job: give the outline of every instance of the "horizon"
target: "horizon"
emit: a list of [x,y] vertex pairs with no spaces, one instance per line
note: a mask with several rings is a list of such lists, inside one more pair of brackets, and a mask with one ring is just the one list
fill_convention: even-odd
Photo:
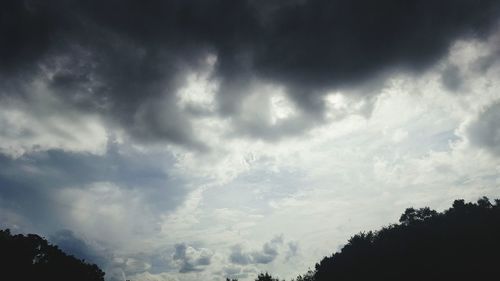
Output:
[[407,207],[428,207],[442,212],[456,199],[474,201],[481,197],[500,198],[500,1],[446,0],[434,4],[421,0],[405,1],[275,0],[153,1],[147,4],[136,1],[3,1],[0,15],[0,229],[8,228],[14,233],[37,233],[74,256],[97,264],[106,274],[106,281],[131,280],[183,281],[236,279],[250,281],[263,271],[287,280],[304,273],[322,258],[338,251],[352,235],[396,223]]

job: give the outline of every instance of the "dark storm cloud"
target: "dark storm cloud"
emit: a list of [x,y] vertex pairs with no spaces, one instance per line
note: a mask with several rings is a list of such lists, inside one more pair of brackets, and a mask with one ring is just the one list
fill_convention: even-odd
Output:
[[[218,56],[213,76],[221,82],[217,95],[218,113],[229,116],[237,115],[242,100],[247,94],[248,81],[257,80],[282,85],[299,108],[320,121],[325,109],[321,97],[329,89],[351,86],[393,70],[418,71],[423,70],[443,55],[454,40],[462,36],[485,36],[497,20],[500,2],[492,0],[454,0],[432,1],[417,0],[349,1],[320,0],[300,1],[236,1],[232,0],[200,1],[24,1],[3,1],[0,16],[0,80],[10,89],[10,93],[27,80],[42,75],[54,91],[67,101],[86,109],[100,112],[127,129],[132,136],[147,142],[164,140],[202,150],[205,146],[196,137],[187,113],[176,107],[173,94],[184,82],[184,73],[206,67],[205,58],[209,53]],[[257,128],[247,132],[252,135],[264,134],[274,127],[250,125]],[[297,129],[282,129],[285,133],[302,131],[301,127]]]
[[467,129],[467,135],[470,142],[474,145],[483,148],[497,156],[500,156],[500,103],[495,103],[495,104],[488,106],[478,117],[475,121],[471,123]]

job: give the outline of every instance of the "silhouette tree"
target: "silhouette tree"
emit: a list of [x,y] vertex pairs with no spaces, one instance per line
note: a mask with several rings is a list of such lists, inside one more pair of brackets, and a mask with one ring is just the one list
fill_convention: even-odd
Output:
[[292,281],[313,281],[314,279],[314,277],[315,271],[309,269],[307,273],[306,274],[297,276],[294,280],[292,278]]
[[[315,265],[315,270],[309,272],[303,276],[298,276],[295,281],[387,280],[493,280],[499,277],[497,268],[500,261],[500,199],[492,203],[486,196],[473,203],[467,203],[463,200],[456,200],[451,208],[441,213],[437,212],[426,207],[419,209],[409,208],[401,215],[400,224],[394,224],[383,228],[375,232],[362,232],[352,237],[341,251],[323,259]],[[263,277],[256,280],[270,280]]]
[[279,279],[277,278],[273,278],[270,274],[266,272],[267,273],[260,273],[255,281],[279,281]]
[[403,214],[401,216],[399,222],[405,225],[415,224],[414,223],[422,222],[431,218],[437,216],[438,213],[436,211],[432,210],[428,207],[423,208],[416,210],[415,209],[411,207],[412,208],[407,208]]
[[12,235],[9,229],[4,230],[0,230],[0,266],[1,270],[0,275],[2,280],[16,280],[23,281],[46,280],[57,281],[61,280],[86,281],[104,281],[104,272],[94,264],[89,264],[74,257],[66,254],[60,250],[57,246],[51,245],[44,239],[37,235],[31,234],[25,235]]

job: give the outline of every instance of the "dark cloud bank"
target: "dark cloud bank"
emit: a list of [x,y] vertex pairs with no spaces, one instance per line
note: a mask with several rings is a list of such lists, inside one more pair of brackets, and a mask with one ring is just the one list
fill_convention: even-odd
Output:
[[[2,94],[23,97],[22,84],[35,78],[43,78],[53,91],[70,104],[86,110],[99,112],[117,124],[125,127],[132,136],[147,142],[166,141],[196,148],[203,148],[203,142],[196,137],[189,120],[189,114],[176,107],[173,93],[184,83],[184,76],[187,71],[206,68],[206,57],[210,54],[217,56],[213,77],[221,82],[217,95],[217,114],[230,117],[237,115],[242,98],[247,95],[252,81],[263,81],[282,86],[309,121],[298,125],[298,129],[286,123],[280,128],[241,123],[242,130],[253,136],[277,138],[272,134],[267,134],[270,129],[278,130],[284,134],[293,133],[323,118],[324,107],[321,97],[327,90],[360,84],[393,71],[421,71],[442,56],[455,39],[466,36],[482,37],[487,35],[496,23],[499,14],[500,2],[491,0],[401,1],[397,0],[367,1],[298,0],[288,1],[269,0],[243,1],[225,0],[201,1],[20,1],[2,1],[0,16],[0,77]],[[446,80],[453,84],[453,76]]]

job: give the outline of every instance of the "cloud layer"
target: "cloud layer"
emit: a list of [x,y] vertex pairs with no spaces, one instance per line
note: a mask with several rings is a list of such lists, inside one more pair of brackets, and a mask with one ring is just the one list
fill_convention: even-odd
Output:
[[223,280],[227,277],[251,281],[260,272],[267,271],[288,279],[304,272],[322,257],[335,251],[354,233],[395,222],[406,206],[445,208],[456,198],[474,200],[481,196],[498,197],[500,157],[500,61],[499,2],[491,0],[396,1],[279,0],[153,1],[7,1],[2,1],[0,15],[0,227],[9,227],[15,232],[35,232],[45,236],[65,250],[102,266],[109,280]]
[[[277,138],[269,132],[277,129],[278,135],[297,134],[322,121],[325,111],[323,97],[328,91],[368,83],[372,89],[362,95],[377,93],[372,81],[395,71],[422,71],[442,56],[456,39],[467,37],[485,38],[496,23],[500,6],[497,1],[441,1],[435,4],[424,1],[314,1],[154,1],[144,4],[133,1],[53,1],[41,3],[34,1],[7,1],[3,3],[1,35],[5,42],[0,50],[1,79],[4,83],[3,95],[24,96],[22,85],[37,79],[71,106],[103,115],[123,128],[136,139],[147,142],[165,141],[192,148],[207,149],[195,133],[189,112],[177,108],[175,94],[185,83],[187,72],[213,67],[210,78],[219,82],[216,94],[216,113],[233,118],[241,131],[258,138]],[[262,120],[248,120],[240,116],[244,99],[258,89],[256,82],[282,87],[302,117],[275,124]],[[452,69],[443,81],[453,85]]]

